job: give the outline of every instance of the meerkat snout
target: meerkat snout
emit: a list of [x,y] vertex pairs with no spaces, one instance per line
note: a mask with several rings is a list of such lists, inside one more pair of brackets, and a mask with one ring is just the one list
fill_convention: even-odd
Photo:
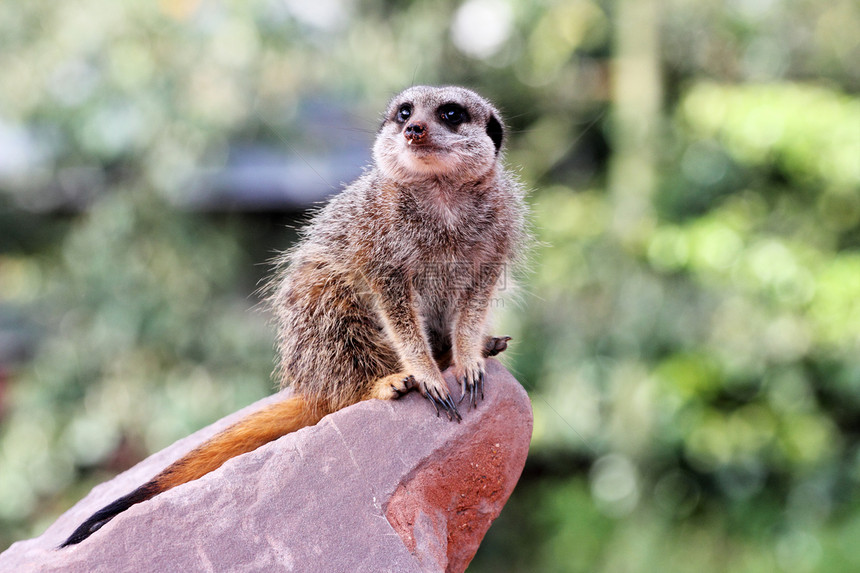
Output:
[[415,121],[407,125],[404,131],[404,135],[408,144],[421,143],[425,143],[427,139],[428,126],[425,122]]

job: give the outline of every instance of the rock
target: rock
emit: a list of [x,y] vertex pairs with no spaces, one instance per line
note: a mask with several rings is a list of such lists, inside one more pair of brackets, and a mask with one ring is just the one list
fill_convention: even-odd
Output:
[[[413,392],[397,401],[366,401],[329,415],[320,422],[232,460],[199,480],[174,488],[119,515],[79,545],[56,549],[81,522],[106,504],[136,488],[180,456],[250,412],[285,397],[283,393],[264,399],[170,446],[96,489],[62,516],[38,538],[15,543],[0,556],[0,571],[112,572],[117,571],[310,571],[355,572],[463,571],[473,557],[482,538],[512,492],[525,463],[532,427],[531,407],[525,391],[497,361],[489,359],[484,401],[473,411],[462,407],[463,421],[459,424],[434,415],[431,404]],[[454,396],[453,377],[447,377]]]

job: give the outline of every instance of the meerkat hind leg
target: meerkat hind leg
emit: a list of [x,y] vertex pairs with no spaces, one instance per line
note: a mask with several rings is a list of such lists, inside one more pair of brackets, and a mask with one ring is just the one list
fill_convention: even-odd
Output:
[[483,353],[484,357],[490,357],[495,356],[507,349],[508,342],[511,340],[511,336],[502,336],[498,337],[492,336],[486,337]]
[[404,395],[416,387],[415,380],[413,376],[404,371],[378,378],[372,385],[368,398],[372,398],[387,400],[396,399]]

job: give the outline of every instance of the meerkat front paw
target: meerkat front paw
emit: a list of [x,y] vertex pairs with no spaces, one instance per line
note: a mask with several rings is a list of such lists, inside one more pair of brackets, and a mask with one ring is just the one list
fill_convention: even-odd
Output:
[[434,381],[418,380],[412,375],[404,371],[382,377],[374,382],[365,398],[391,400],[399,398],[410,391],[417,388],[419,392],[433,404],[438,417],[443,410],[450,420],[463,420],[450,394],[444,380]]
[[485,364],[483,358],[469,362],[465,365],[459,365],[455,366],[454,371],[455,378],[460,386],[461,390],[461,397],[458,403],[461,403],[466,396],[468,391],[469,397],[469,405],[470,409],[477,406],[478,394],[483,401],[484,394],[483,390],[485,374]]
[[419,382],[417,386],[421,394],[433,404],[438,417],[441,410],[445,412],[449,420],[455,420],[461,422],[462,418],[452,398],[444,381],[440,379],[437,381],[432,380],[428,381],[423,380]]

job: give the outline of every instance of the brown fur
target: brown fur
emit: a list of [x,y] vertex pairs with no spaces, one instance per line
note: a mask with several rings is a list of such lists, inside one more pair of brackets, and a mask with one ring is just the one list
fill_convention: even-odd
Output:
[[[465,391],[485,370],[480,348],[486,335],[488,310],[499,280],[525,237],[523,189],[503,170],[494,140],[486,133],[491,120],[502,126],[496,108],[472,92],[459,88],[410,88],[391,101],[374,148],[375,167],[338,195],[315,217],[297,248],[281,258],[281,271],[273,283],[271,301],[278,327],[279,373],[281,384],[339,409],[369,396],[376,380],[401,371],[411,373],[420,392],[445,397],[448,392],[433,358],[451,352],[456,374]],[[436,116],[441,105],[456,101],[466,109],[470,119],[451,130]],[[426,141],[417,146],[401,135],[412,122],[426,126]],[[397,112],[405,103],[413,106],[409,121],[397,123]]]
[[254,413],[220,433],[170,466],[153,480],[156,489],[161,492],[187,482],[195,480],[218,468],[225,462],[235,456],[252,451],[267,443],[304,427],[316,424],[323,416],[323,411],[301,397],[294,397],[284,401],[273,404],[262,410]]

